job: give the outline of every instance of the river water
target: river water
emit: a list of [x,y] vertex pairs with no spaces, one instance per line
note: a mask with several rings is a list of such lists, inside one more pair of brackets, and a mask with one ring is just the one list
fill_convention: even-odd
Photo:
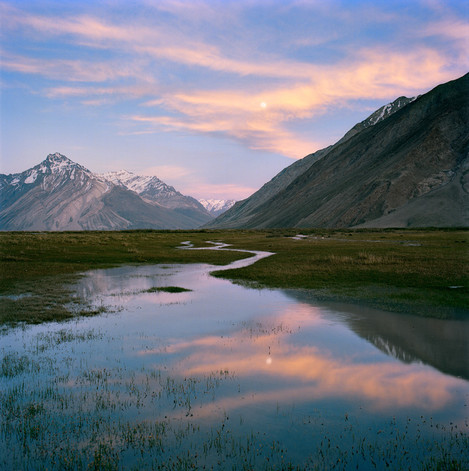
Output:
[[[112,311],[92,318],[8,330],[1,335],[2,375],[0,379],[2,407],[0,466],[6,469],[187,469],[283,469],[289,467],[301,469],[413,469],[457,461],[467,466],[469,382],[469,322],[428,319],[373,310],[359,306],[320,304],[307,291],[252,289],[210,276],[210,272],[221,268],[199,263],[195,265],[128,266],[87,272],[76,285],[77,293]],[[270,254],[260,253],[225,268],[245,266]],[[185,288],[184,292],[156,291],[171,286]]]

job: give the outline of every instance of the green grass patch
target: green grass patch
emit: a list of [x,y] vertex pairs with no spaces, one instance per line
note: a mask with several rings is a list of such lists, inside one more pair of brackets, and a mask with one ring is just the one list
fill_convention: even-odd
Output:
[[316,299],[363,303],[388,310],[442,318],[464,315],[469,313],[468,244],[468,232],[461,230],[448,231],[442,230],[345,231],[305,230],[300,232],[308,237],[301,240],[292,240],[291,236],[301,231],[268,231],[263,238],[227,236],[224,240],[238,248],[244,247],[253,249],[273,251],[275,255],[246,268],[219,272],[214,275],[244,283],[277,288],[309,289],[316,293]]
[[153,287],[146,290],[143,292],[150,293],[159,292],[176,293],[189,292],[193,290],[191,290],[186,288],[174,286],[168,286],[164,287]]

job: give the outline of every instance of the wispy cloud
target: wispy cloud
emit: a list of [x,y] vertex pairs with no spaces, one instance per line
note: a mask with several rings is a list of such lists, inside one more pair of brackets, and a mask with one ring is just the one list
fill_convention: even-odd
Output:
[[467,46],[469,43],[469,21],[460,18],[456,18],[447,18],[434,22],[433,22],[422,28],[419,34],[425,37],[436,36],[454,40],[461,41],[463,45]]
[[39,75],[49,79],[67,82],[100,82],[113,81],[123,78],[134,77],[139,68],[134,64],[127,64],[125,65],[111,61],[90,61],[59,59],[47,59],[22,56],[6,53],[2,53],[2,67],[4,70],[28,74]]
[[[120,7],[111,5],[106,16],[76,8],[74,13],[36,14],[17,6],[1,5],[3,38],[14,34],[36,40],[36,47],[17,50],[5,40],[2,63],[3,70],[29,76],[39,76],[54,82],[41,85],[34,91],[54,100],[73,99],[81,106],[96,106],[139,99],[139,108],[116,110],[123,122],[129,122],[127,133],[180,132],[222,135],[240,142],[248,147],[298,158],[328,143],[295,130],[295,124],[358,100],[390,100],[402,94],[415,95],[465,72],[469,67],[467,52],[468,22],[440,3],[438,16],[427,15],[420,21],[409,13],[393,12],[377,4],[373,8],[359,3],[351,9],[346,3],[300,2],[274,3],[283,15],[317,15],[324,21],[319,32],[310,27],[298,31],[285,21],[285,30],[265,26],[263,18],[249,18],[252,8],[261,6],[261,2],[188,2],[170,0],[159,2],[141,2],[144,13],[137,11],[130,17],[118,12]],[[366,40],[354,38],[354,34],[377,26],[393,30],[393,41],[382,41],[377,31]],[[330,58],[322,53],[322,48],[335,52]],[[48,49],[49,41],[54,41],[53,54]],[[41,55],[41,43],[45,52]]]
[[104,96],[113,97],[117,100],[125,100],[146,97],[150,97],[158,92],[158,84],[141,82],[130,85],[120,85],[112,84],[104,86],[84,85],[62,85],[54,87],[45,88],[43,92],[48,98],[52,98],[89,97],[102,97]]

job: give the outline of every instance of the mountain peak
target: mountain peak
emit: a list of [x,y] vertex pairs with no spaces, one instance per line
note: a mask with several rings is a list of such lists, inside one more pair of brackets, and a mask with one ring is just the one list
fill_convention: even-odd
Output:
[[71,160],[64,155],[57,152],[53,154],[49,154],[45,160],[40,165],[39,172],[44,173],[48,173],[48,168],[52,174],[58,173],[62,173],[63,171],[72,170],[78,168],[87,173],[91,173],[87,169],[76,163]]
[[181,195],[173,187],[168,185],[155,176],[140,176],[126,170],[120,170],[101,174],[100,176],[116,185],[118,185],[129,189],[145,197],[150,197],[150,200],[157,196],[157,199],[164,195],[169,196]]
[[130,178],[135,177],[135,174],[133,172],[123,169],[120,170],[111,172],[107,172],[107,173],[103,175],[106,175],[110,177],[121,178]]
[[57,152],[53,154],[49,154],[46,159],[46,160],[50,162],[59,161],[67,161],[71,160],[69,159],[65,156]]

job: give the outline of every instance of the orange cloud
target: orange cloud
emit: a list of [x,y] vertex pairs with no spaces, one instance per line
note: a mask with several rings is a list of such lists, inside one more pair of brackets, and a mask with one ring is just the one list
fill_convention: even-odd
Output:
[[[134,115],[132,120],[153,125],[158,129],[174,130],[204,133],[223,133],[246,144],[253,149],[275,152],[294,158],[299,158],[331,143],[308,140],[285,128],[287,122],[309,118],[322,114],[330,108],[351,100],[395,97],[407,92],[411,96],[431,84],[444,82],[450,78],[450,73],[444,69],[445,59],[437,52],[427,49],[406,53],[394,53],[381,49],[363,50],[358,54],[359,60],[330,66],[314,67],[315,73],[305,82],[297,78],[295,83],[274,87],[270,86],[261,91],[248,89],[243,90],[185,91],[165,94],[157,99],[145,102],[146,107],[154,106],[176,112],[176,116],[150,116]],[[283,64],[277,69],[289,69],[289,64]],[[267,104],[263,109],[261,103]]]

